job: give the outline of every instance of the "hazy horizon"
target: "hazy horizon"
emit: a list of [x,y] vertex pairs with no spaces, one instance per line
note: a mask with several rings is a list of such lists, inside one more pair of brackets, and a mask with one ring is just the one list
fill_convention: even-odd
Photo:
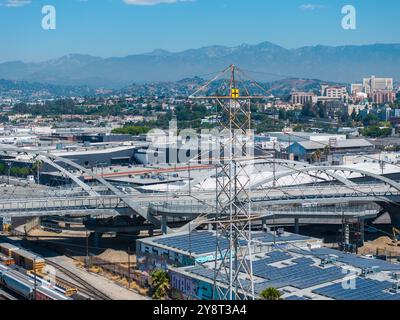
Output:
[[[149,52],[160,48],[174,53],[213,45],[236,46],[245,43],[256,44],[267,40],[288,49],[319,45],[335,46],[344,45],[361,45],[379,43],[400,43],[400,35],[396,32],[389,32],[400,29],[400,22],[397,16],[400,8],[400,2],[389,0],[354,0],[350,2],[357,11],[357,26],[355,30],[346,30],[342,28],[342,7],[350,3],[343,0],[318,0],[311,2],[303,0],[280,1],[270,0],[156,0],[111,0],[51,0],[0,0],[0,37],[3,45],[0,54],[0,62],[11,61],[37,62],[56,58],[71,53],[86,54],[102,57],[121,57]],[[56,8],[56,30],[44,30],[41,25],[43,17],[42,7],[51,4]]]
[[358,47],[364,46],[385,45],[400,45],[400,41],[391,43],[378,43],[348,44],[341,44],[335,45],[323,44],[307,45],[295,47],[290,48],[267,40],[256,43],[242,43],[235,45],[212,44],[204,46],[191,48],[187,48],[182,50],[175,51],[162,48],[155,48],[149,51],[143,52],[135,52],[124,55],[116,56],[105,56],[97,55],[93,53],[85,52],[66,52],[63,54],[45,59],[35,60],[24,60],[20,59],[12,60],[0,61],[0,63],[15,62],[31,63],[35,63],[46,62],[50,60],[54,60],[71,55],[75,55],[88,56],[95,57],[103,59],[114,58],[121,58],[129,56],[143,55],[150,54],[157,51],[163,51],[174,54],[177,54],[192,50],[199,50],[204,48],[217,47],[236,48],[244,45],[255,46],[259,45],[263,43],[270,43],[281,47],[287,50],[295,50],[304,48],[327,47],[337,48],[340,47],[349,47],[353,46]]

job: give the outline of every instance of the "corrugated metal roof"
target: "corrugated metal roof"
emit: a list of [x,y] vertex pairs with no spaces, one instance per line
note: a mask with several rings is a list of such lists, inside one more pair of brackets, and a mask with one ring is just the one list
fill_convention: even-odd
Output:
[[[349,139],[347,140],[337,140],[334,145],[331,146],[332,149],[350,148],[361,147],[373,147],[373,144],[368,141],[365,139]],[[325,142],[306,141],[302,141],[300,142],[296,142],[306,150],[312,150],[323,149],[330,144]]]
[[10,250],[16,250],[20,249],[20,248],[12,244],[8,243],[0,243],[0,247],[3,248]]
[[41,257],[33,253],[23,249],[19,249],[21,250],[18,250],[18,255],[27,259],[34,260],[36,261],[36,263],[44,262],[45,260]]

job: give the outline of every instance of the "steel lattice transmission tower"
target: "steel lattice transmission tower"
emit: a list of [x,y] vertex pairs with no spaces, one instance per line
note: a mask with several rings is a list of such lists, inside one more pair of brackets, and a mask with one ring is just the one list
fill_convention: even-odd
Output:
[[[250,186],[251,172],[253,168],[252,163],[254,159],[254,135],[252,130],[251,111],[251,103],[253,99],[262,99],[266,96],[251,96],[246,86],[247,82],[240,77],[245,74],[233,64],[219,75],[195,92],[190,98],[215,101],[220,109],[218,113],[221,142],[220,140],[221,150],[220,157],[216,165],[216,213],[212,223],[215,227],[216,233],[216,257],[214,283],[214,298],[222,300],[254,299],[254,281],[252,263],[253,255],[252,251],[251,224],[254,217],[252,217],[250,196],[251,190]],[[227,85],[223,85],[218,90],[216,95],[196,96],[196,94],[209,88],[210,84],[223,76],[228,77]],[[216,284],[222,282],[227,284],[227,289]]]

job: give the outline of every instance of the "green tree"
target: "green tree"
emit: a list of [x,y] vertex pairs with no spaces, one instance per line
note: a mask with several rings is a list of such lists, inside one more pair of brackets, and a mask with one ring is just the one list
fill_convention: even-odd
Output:
[[0,174],[4,174],[6,171],[6,167],[4,163],[0,163]]
[[152,293],[152,298],[156,300],[160,300],[165,299],[168,295],[170,288],[170,280],[167,272],[161,269],[154,269],[150,274],[150,284],[152,288],[153,294]]
[[271,287],[264,290],[260,293],[260,297],[265,300],[281,300],[281,296],[282,296],[281,292],[275,288],[274,288]]
[[320,162],[322,155],[321,150],[317,149],[319,150],[317,150],[312,154],[312,158],[314,161],[315,162]]
[[304,117],[315,117],[316,115],[315,111],[311,102],[306,102],[303,106],[301,111],[301,115]]
[[40,173],[41,168],[42,170],[43,164],[44,164],[42,160],[40,160],[36,159],[33,164],[32,167],[32,173],[36,173],[37,177],[37,182],[39,185]]
[[149,132],[150,130],[150,128],[143,126],[132,125],[128,125],[121,128],[117,128],[112,130],[112,133],[115,134],[125,134],[136,135],[145,134]]
[[369,113],[364,117],[363,117],[362,121],[365,127],[366,126],[375,125],[379,122],[379,118],[375,114]]
[[10,170],[10,174],[14,176],[21,177],[25,177],[30,173],[30,169],[25,167],[12,167]]
[[378,138],[387,137],[391,135],[392,133],[392,128],[389,127],[381,129],[378,124],[373,126],[371,126],[362,130],[361,131],[362,134],[367,137],[374,138]]
[[354,120],[356,120],[357,114],[355,108],[353,108],[351,115],[351,119]]

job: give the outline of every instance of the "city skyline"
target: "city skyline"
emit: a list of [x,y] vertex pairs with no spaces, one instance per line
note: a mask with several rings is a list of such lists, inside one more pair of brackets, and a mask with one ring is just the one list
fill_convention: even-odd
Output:
[[[73,53],[86,54],[103,57],[124,56],[149,52],[160,49],[176,52],[214,45],[237,46],[244,43],[253,44],[268,41],[289,49],[306,46],[325,45],[331,46],[382,43],[400,43],[400,38],[396,33],[386,31],[398,29],[400,25],[395,16],[400,4],[387,0],[380,1],[372,0],[367,2],[358,0],[351,1],[357,12],[357,30],[346,30],[341,27],[342,8],[347,2],[339,0],[332,1],[322,0],[310,3],[303,0],[295,0],[290,2],[229,0],[163,1],[147,1],[111,0],[107,1],[79,0],[64,3],[58,0],[47,2],[40,0],[2,0],[0,4],[0,37],[5,45],[0,55],[0,62],[20,60],[28,62],[42,61]],[[56,30],[43,30],[41,26],[42,15],[42,6],[51,4],[56,8],[57,26]]]

